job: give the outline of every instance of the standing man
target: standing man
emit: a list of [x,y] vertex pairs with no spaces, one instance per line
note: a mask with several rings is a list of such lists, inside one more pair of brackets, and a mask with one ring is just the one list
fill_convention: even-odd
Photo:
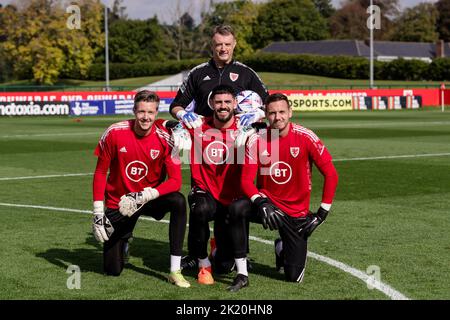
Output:
[[[212,116],[213,112],[212,106],[209,105],[209,97],[213,88],[222,84],[228,85],[232,87],[236,93],[246,90],[251,90],[255,92],[264,100],[268,96],[268,91],[257,74],[250,68],[244,64],[233,59],[233,54],[237,43],[233,29],[227,25],[215,26],[212,33],[211,40],[212,58],[208,61],[193,68],[188,75],[187,79],[182,84],[175,98],[170,106],[170,111],[173,117],[183,121],[187,127],[197,128],[202,124],[198,119],[198,115],[207,116]],[[245,120],[249,124],[262,118],[264,115],[259,112],[255,112],[245,116],[241,121]]]
[[140,215],[147,215],[159,220],[163,218],[166,212],[170,212],[169,236],[170,250],[170,272],[168,280],[177,286],[185,288],[190,286],[189,282],[185,280],[181,273],[180,264],[186,225],[186,202],[184,196],[178,192],[181,187],[181,164],[174,162],[171,156],[170,137],[163,125],[163,120],[156,120],[160,98],[154,93],[146,89],[137,93],[134,100],[134,119],[116,123],[110,126],[102,136],[96,148],[95,153],[98,157],[93,183],[93,231],[96,239],[103,244],[103,254],[104,272],[108,275],[119,276],[124,266],[124,250]]
[[[332,161],[332,157],[321,141],[311,130],[290,122],[292,115],[292,109],[286,96],[277,92],[266,99],[266,114],[270,127],[249,138],[246,147],[246,160],[242,170],[242,188],[248,199],[235,201],[230,207],[230,228],[237,258],[246,257],[247,238],[245,222],[249,220],[263,224],[264,229],[278,230],[282,240],[276,239],[275,246],[277,269],[284,267],[286,281],[301,282],[304,274],[307,252],[307,239],[318,226],[326,219],[334,197],[338,180],[338,176]],[[312,214],[309,210],[312,181],[312,163],[316,166],[324,177],[322,196],[322,202],[316,214]],[[258,179],[255,187],[254,183],[254,177]],[[243,283],[246,277],[241,276]]]
[[[193,68],[188,75],[170,106],[170,111],[173,117],[183,122],[187,128],[197,128],[203,124],[199,116],[212,116],[213,110],[209,103],[210,95],[214,87],[223,84],[231,86],[236,93],[246,90],[251,90],[255,92],[264,100],[268,95],[268,91],[257,74],[249,67],[233,59],[233,54],[237,43],[233,29],[227,25],[221,25],[215,27],[212,32],[211,41],[212,58],[208,61]],[[264,112],[257,109],[241,115],[239,120],[241,125],[245,126],[257,121],[264,117]],[[191,256],[192,247],[190,239],[188,237],[188,256],[183,257],[183,267],[193,266],[197,263]],[[222,256],[224,260],[232,260],[231,251],[226,248],[220,248],[220,243],[217,247],[217,257]],[[214,227],[222,228],[220,220]]]
[[[220,223],[221,228],[215,228],[214,232],[217,247],[229,247],[234,257],[234,249],[230,243],[220,243],[224,238],[221,234],[226,234],[228,240],[230,235],[227,221],[229,212],[228,208],[232,202],[244,196],[240,187],[240,182],[238,178],[241,174],[241,166],[237,165],[237,155],[234,145],[238,119],[233,115],[237,104],[234,89],[226,85],[220,85],[213,89],[210,99],[213,107],[213,116],[203,118],[201,127],[189,130],[193,141],[193,148],[191,152],[191,174],[193,185],[188,198],[191,211],[189,234],[189,238],[191,242],[191,253],[198,261],[199,268],[198,279],[199,284],[213,284],[214,280],[212,275],[211,262],[208,257],[207,245],[210,234],[209,229],[209,221],[214,220],[215,224]],[[245,256],[243,259],[235,260],[238,273],[247,274],[246,264],[241,260],[246,260]]]

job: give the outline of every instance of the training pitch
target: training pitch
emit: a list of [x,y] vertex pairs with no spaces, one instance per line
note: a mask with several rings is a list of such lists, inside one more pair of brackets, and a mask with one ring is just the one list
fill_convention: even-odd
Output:
[[[102,274],[102,251],[91,232],[92,176],[96,161],[93,152],[99,138],[109,124],[125,118],[121,117],[22,117],[0,117],[0,210],[2,243],[0,253],[0,299],[162,299],[166,300],[215,299],[450,299],[450,231],[450,111],[430,110],[372,111],[323,113],[296,113],[293,121],[314,130],[328,148],[334,159],[339,176],[339,183],[335,200],[328,219],[309,239],[309,254],[303,284],[286,283],[275,270],[273,241],[278,235],[252,223],[251,228],[250,256],[253,268],[250,272],[250,286],[236,293],[225,291],[235,275],[216,276],[214,286],[202,286],[196,283],[194,270],[184,272],[192,285],[188,290],[167,283],[169,262],[168,223],[141,218],[135,229],[129,262],[120,277],[107,277]],[[311,209],[315,211],[320,203],[322,180],[320,173],[314,169]],[[185,164],[183,171],[183,193],[187,195],[189,188],[189,170]]]

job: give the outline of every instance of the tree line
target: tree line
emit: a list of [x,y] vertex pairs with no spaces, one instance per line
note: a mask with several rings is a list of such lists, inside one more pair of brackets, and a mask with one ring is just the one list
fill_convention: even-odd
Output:
[[[255,3],[250,0],[239,0],[227,2],[215,2],[211,0],[199,0],[203,4],[199,21],[194,20],[192,9],[181,10],[180,0],[172,11],[172,23],[163,23],[155,16],[142,20],[129,19],[126,14],[126,8],[123,0],[116,0],[108,12],[109,28],[109,58],[111,63],[140,63],[201,58],[209,57],[209,33],[213,26],[220,24],[230,24],[235,28],[238,44],[235,53],[237,57],[252,55],[274,41],[343,39],[364,40],[368,38],[367,19],[370,0],[344,0],[339,10],[333,7],[330,0],[273,0]],[[16,79],[32,79],[38,84],[52,84],[60,78],[82,78],[87,76],[91,65],[105,62],[104,44],[104,8],[99,0],[83,0],[73,1],[80,9],[81,22],[78,28],[69,28],[67,22],[74,14],[66,10],[68,5],[66,0],[24,0],[15,5],[0,6],[0,81]],[[372,0],[380,9],[381,28],[374,33],[375,40],[425,42],[450,41],[450,0],[440,0],[433,4],[425,2],[401,11],[399,0]]]

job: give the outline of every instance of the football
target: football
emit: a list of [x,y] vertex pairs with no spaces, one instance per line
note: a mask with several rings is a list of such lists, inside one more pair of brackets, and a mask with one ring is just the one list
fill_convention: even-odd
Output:
[[245,113],[250,112],[262,107],[263,103],[261,98],[256,92],[249,90],[244,90],[237,94],[237,113]]

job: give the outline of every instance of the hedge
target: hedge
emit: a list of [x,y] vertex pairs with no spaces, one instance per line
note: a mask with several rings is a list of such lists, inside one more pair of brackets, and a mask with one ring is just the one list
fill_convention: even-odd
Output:
[[[346,79],[369,79],[369,60],[362,57],[305,55],[287,54],[259,53],[251,56],[240,57],[238,60],[246,64],[258,72],[271,72],[304,74]],[[399,59],[387,62],[374,61],[374,78],[380,80],[450,80],[450,58],[439,58],[430,63],[418,60],[409,60]],[[130,78],[157,75],[172,74],[191,69],[195,66],[208,60],[206,58],[198,59],[135,64],[115,63],[110,64],[110,79]],[[93,64],[90,69],[87,78],[91,80],[105,80],[105,64]]]
[[[278,54],[261,53],[246,57],[241,60],[259,72],[265,71],[274,72],[285,72],[323,76],[346,79],[367,79],[369,76],[369,68],[370,63],[368,59],[361,57],[335,56],[298,55],[294,54]],[[419,60],[409,60],[399,59],[387,62],[374,61],[374,75],[375,79],[390,80],[450,80],[450,58],[435,59],[432,64]]]

